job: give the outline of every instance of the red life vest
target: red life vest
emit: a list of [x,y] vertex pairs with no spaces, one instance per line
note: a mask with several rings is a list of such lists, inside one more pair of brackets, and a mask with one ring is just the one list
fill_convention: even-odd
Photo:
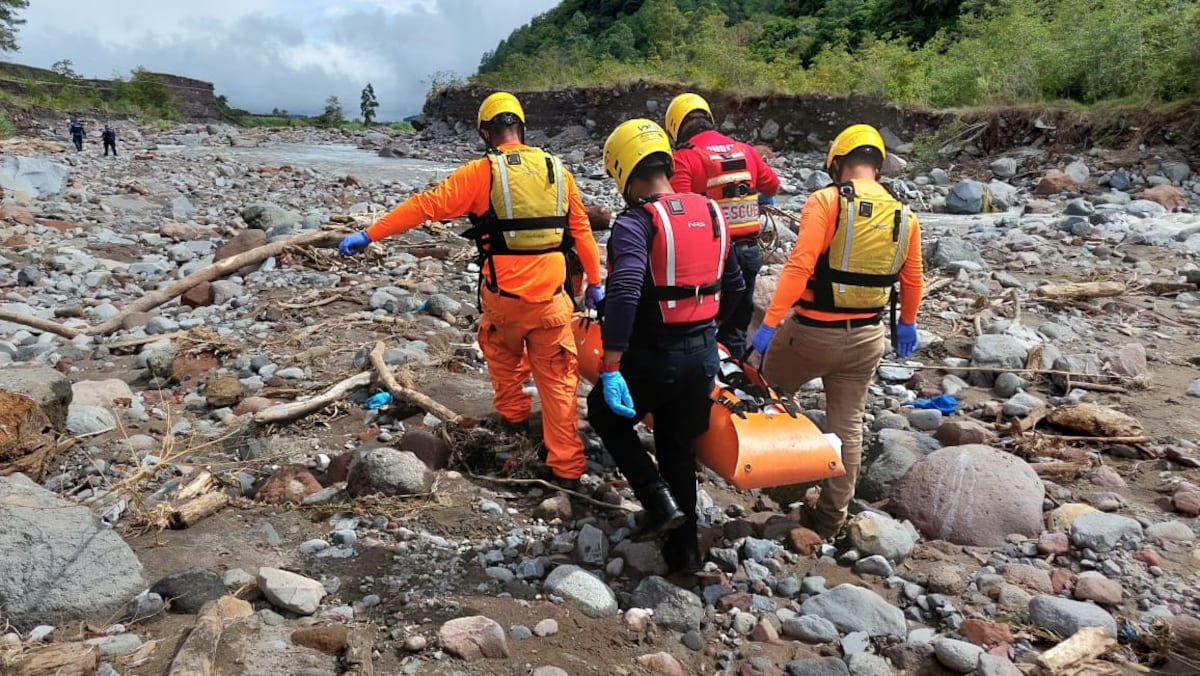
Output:
[[757,236],[762,230],[754,174],[751,169],[751,161],[746,144],[729,139],[728,143],[698,146],[687,143],[680,145],[679,149],[689,148],[695,151],[701,159],[705,168],[705,186],[703,194],[716,201],[721,208],[733,240]]
[[721,284],[726,257],[730,247],[729,233],[721,209],[711,200],[699,194],[664,194],[643,205],[650,215],[655,228],[649,259],[649,265],[654,299],[658,302],[664,324],[685,324],[712,320],[718,314]]

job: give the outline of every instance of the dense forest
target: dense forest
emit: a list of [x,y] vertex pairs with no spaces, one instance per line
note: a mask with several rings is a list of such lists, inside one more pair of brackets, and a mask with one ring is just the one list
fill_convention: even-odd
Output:
[[579,84],[601,84],[636,78],[686,82],[709,88],[748,93],[787,92],[861,93],[893,100],[943,107],[1060,100],[1092,103],[1111,100],[1149,102],[1200,97],[1200,3],[1189,0],[567,0],[518,29],[483,57],[475,82],[499,87],[532,88]]

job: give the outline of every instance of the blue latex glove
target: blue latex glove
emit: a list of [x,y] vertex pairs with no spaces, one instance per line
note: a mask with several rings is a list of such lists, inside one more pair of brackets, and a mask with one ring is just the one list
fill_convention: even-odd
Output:
[[922,399],[907,403],[906,406],[922,409],[934,409],[938,410],[945,415],[953,414],[958,408],[958,402],[956,398],[950,395],[942,394],[929,399]]
[[759,326],[751,338],[751,344],[754,350],[758,351],[764,357],[778,328],[765,325]]
[[338,248],[341,253],[348,256],[352,256],[363,252],[372,241],[364,230],[359,232],[346,236],[341,242]]
[[767,196],[761,193],[759,193],[757,197],[757,203],[760,205],[769,205],[773,206],[775,203],[775,196]]
[[376,410],[390,403],[393,399],[391,394],[385,391],[376,394],[369,398],[365,404],[367,409]]
[[622,417],[632,419],[638,415],[633,407],[634,403],[627,384],[622,374],[618,371],[601,372],[600,378],[604,400],[613,412]]
[[896,352],[900,358],[906,358],[916,351],[918,344],[917,322],[910,323],[898,322],[896,330],[896,339],[897,337]]
[[585,291],[585,307],[589,310],[596,310],[598,305],[605,297],[605,293],[604,286],[600,284],[589,284]]

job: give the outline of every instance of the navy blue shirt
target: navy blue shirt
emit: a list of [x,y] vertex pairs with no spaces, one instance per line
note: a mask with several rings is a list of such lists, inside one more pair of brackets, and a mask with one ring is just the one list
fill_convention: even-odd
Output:
[[[713,320],[687,324],[663,325],[659,304],[649,295],[654,286],[649,270],[650,250],[657,230],[649,213],[642,206],[622,211],[614,221],[608,244],[608,261],[610,271],[606,284],[603,331],[604,350],[625,351],[631,346],[653,346],[667,340],[692,334],[716,326]],[[735,254],[730,245],[724,266],[719,317],[723,318],[733,311],[745,285]]]

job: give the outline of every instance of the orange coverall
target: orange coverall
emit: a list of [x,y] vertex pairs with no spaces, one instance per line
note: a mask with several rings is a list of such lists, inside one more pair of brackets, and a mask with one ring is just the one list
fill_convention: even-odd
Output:
[[[559,478],[578,479],[586,468],[584,449],[578,434],[577,390],[579,374],[571,323],[574,301],[562,290],[567,274],[565,256],[556,252],[537,255],[498,255],[494,257],[496,279],[489,278],[481,291],[482,315],[477,339],[486,358],[494,392],[493,405],[505,421],[516,424],[530,419],[533,399],[522,389],[531,373],[542,401],[544,434],[548,466]],[[373,242],[415,228],[429,221],[447,220],[471,214],[483,215],[490,209],[491,169],[487,157],[465,163],[436,188],[416,194],[365,230]],[[574,176],[564,169],[569,202],[569,229],[589,283],[600,283],[601,274],[599,254]],[[492,284],[520,298],[512,298],[487,290]],[[497,148],[503,152],[522,148],[521,143],[502,144]],[[489,275],[489,265],[483,265],[480,275]]]

